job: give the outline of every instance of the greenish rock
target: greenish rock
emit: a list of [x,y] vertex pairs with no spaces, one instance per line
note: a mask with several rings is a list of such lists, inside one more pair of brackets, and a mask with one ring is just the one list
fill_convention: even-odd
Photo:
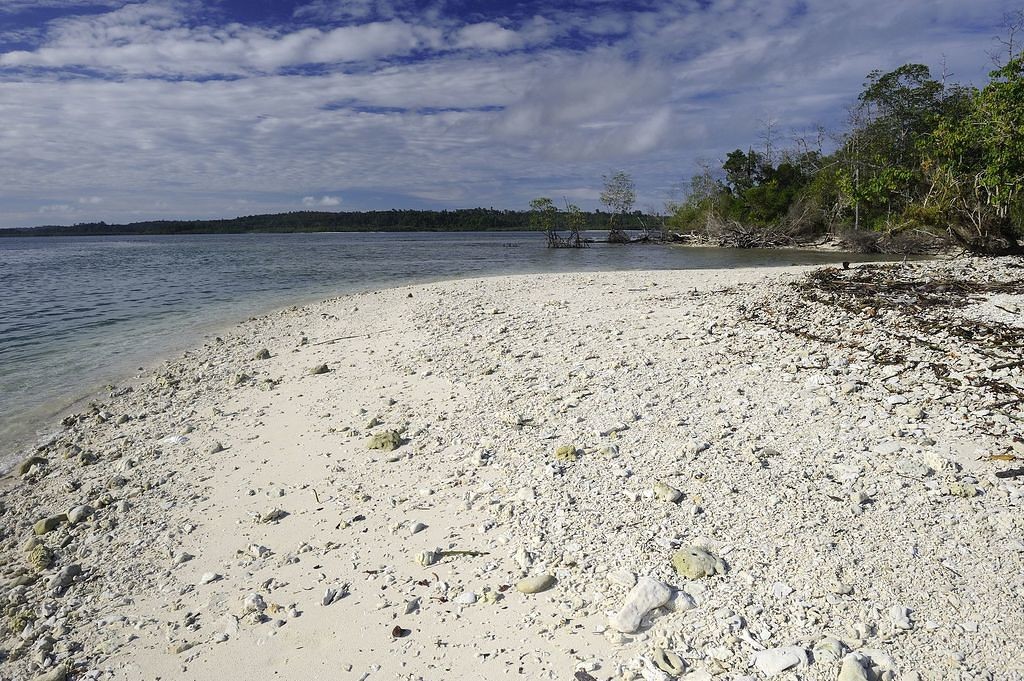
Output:
[[721,575],[725,574],[728,568],[724,561],[703,549],[691,546],[680,549],[672,556],[672,564],[678,574],[689,579],[697,579],[707,576]]
[[330,370],[327,364],[319,364],[311,369],[310,372],[311,375],[320,375],[328,373]]
[[519,592],[526,594],[530,594],[542,592],[551,588],[555,584],[556,578],[549,574],[538,574],[522,579],[517,583],[516,588]]
[[34,547],[27,555],[27,560],[30,566],[38,572],[48,569],[52,565],[55,558],[54,552],[45,545],[39,544]]
[[385,430],[370,437],[367,441],[367,448],[382,450],[386,452],[396,450],[402,443],[402,439],[400,434],[394,430]]
[[38,465],[44,465],[49,461],[41,456],[31,456],[18,464],[15,468],[15,475],[19,477],[27,474],[32,467]]
[[36,620],[36,615],[32,610],[26,609],[18,610],[11,613],[8,618],[8,626],[12,632],[16,632],[20,634],[27,626]]
[[679,490],[663,482],[659,481],[654,484],[653,490],[655,497],[663,501],[674,503],[680,501],[683,497],[683,493]]
[[574,444],[573,444],[559,446],[556,450],[554,455],[557,460],[564,462],[574,462],[578,460],[579,451]]
[[972,498],[977,496],[980,494],[980,490],[976,485],[968,483],[954,482],[949,485],[948,490],[949,494],[955,496],[963,498]]
[[438,562],[443,557],[443,553],[439,550],[429,550],[420,552],[416,555],[415,560],[418,564],[424,567],[430,566]]
[[44,535],[56,529],[67,520],[67,514],[59,514],[38,521],[33,527],[35,535]]

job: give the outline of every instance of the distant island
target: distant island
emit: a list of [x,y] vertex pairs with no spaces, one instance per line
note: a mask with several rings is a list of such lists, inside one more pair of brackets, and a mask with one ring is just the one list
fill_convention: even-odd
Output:
[[[0,237],[164,235],[190,234],[294,233],[305,232],[371,232],[376,231],[399,232],[432,231],[513,231],[530,229],[530,211],[501,210],[490,208],[474,208],[451,210],[392,210],[357,212],[323,212],[307,211],[247,216],[230,219],[200,220],[167,220],[138,222],[126,224],[83,223],[67,226],[54,225],[25,228],[0,229]],[[611,217],[610,212],[582,212],[584,230],[608,230]]]

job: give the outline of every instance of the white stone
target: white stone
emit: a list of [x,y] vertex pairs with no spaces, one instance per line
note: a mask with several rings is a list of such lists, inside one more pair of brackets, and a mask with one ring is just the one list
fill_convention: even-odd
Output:
[[243,614],[256,613],[261,613],[266,610],[267,604],[261,595],[257,593],[250,593],[245,599],[243,603]]
[[684,612],[692,609],[696,607],[696,601],[691,595],[681,590],[674,590],[671,597],[664,607],[671,612]]
[[462,605],[471,605],[477,603],[477,597],[475,593],[471,591],[465,591],[458,595],[454,600],[455,603]]
[[203,573],[199,580],[199,584],[202,585],[208,584],[221,579],[221,575],[214,572],[207,572]]
[[913,625],[910,619],[910,611],[905,607],[896,605],[892,607],[889,614],[895,629],[900,630],[909,630],[913,629]]
[[623,633],[634,633],[639,629],[642,619],[652,610],[666,604],[672,598],[672,590],[668,586],[661,582],[646,576],[641,578],[626,597],[624,604],[620,611],[610,619],[611,626]]
[[93,510],[92,508],[86,505],[78,506],[67,512],[68,522],[72,525],[76,525],[88,518],[92,514]]
[[608,580],[613,583],[627,588],[631,588],[637,583],[637,577],[633,572],[626,570],[618,570],[608,573]]
[[257,558],[263,558],[271,553],[270,549],[264,546],[256,544],[251,544],[248,548],[248,552],[252,557]]
[[774,648],[756,652],[751,656],[751,664],[763,674],[768,677],[772,677],[792,668],[805,666],[809,664],[808,651],[802,647],[790,646],[786,647]]
[[861,656],[855,653],[850,653],[844,658],[837,681],[868,681],[868,675],[861,661]]

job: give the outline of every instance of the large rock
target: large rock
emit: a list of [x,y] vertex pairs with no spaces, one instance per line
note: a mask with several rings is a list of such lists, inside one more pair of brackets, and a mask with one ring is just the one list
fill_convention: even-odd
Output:
[[55,557],[54,552],[43,544],[37,544],[29,551],[26,558],[30,566],[38,572],[48,569],[54,561]]
[[62,524],[67,521],[67,514],[60,514],[39,520],[33,527],[34,533],[37,535],[44,535],[56,529]]
[[61,664],[53,669],[38,675],[34,677],[32,681],[65,681],[67,677],[68,671],[65,665]]
[[537,574],[519,581],[516,586],[517,590],[525,594],[530,594],[542,592],[554,586],[555,580],[554,576],[547,574]]
[[50,578],[49,588],[62,592],[67,589],[82,572],[81,566],[77,564],[71,564],[66,566]]
[[93,513],[93,509],[87,505],[81,505],[70,510],[67,514],[68,521],[71,525],[75,525],[85,520]]
[[649,577],[642,577],[627,595],[623,606],[619,612],[611,618],[610,625],[622,633],[635,633],[639,628],[644,617],[651,611],[668,603],[672,596],[672,589],[663,583]]
[[703,549],[691,546],[682,548],[675,553],[672,558],[672,564],[679,575],[691,579],[698,579],[702,577],[725,574],[728,568],[724,561]]
[[869,679],[867,672],[861,661],[861,657],[855,653],[850,653],[844,657],[837,681],[868,681]]
[[808,665],[809,661],[808,651],[803,648],[794,646],[769,649],[755,652],[751,659],[751,664],[768,678],[778,675],[787,670]]
[[19,477],[28,473],[33,466],[44,465],[47,463],[47,459],[40,456],[31,456],[18,464],[14,470],[15,475]]
[[394,430],[385,430],[370,437],[367,441],[367,447],[370,449],[378,449],[386,452],[396,450],[402,443],[402,439],[400,434]]

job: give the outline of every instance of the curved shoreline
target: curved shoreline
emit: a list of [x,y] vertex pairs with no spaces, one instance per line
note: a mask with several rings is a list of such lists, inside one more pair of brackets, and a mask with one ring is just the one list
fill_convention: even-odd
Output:
[[[70,661],[78,678],[321,678],[493,678],[524,673],[532,678],[638,678],[657,647],[676,652],[691,673],[757,674],[756,648],[808,650],[807,678],[835,679],[845,649],[903,676],[952,672],[962,663],[1000,675],[1024,672],[1018,595],[999,576],[1024,569],[1019,540],[1020,483],[997,479],[972,451],[995,444],[952,405],[924,396],[925,412],[915,416],[885,386],[919,376],[916,369],[895,376],[852,345],[838,352],[772,327],[801,320],[882,344],[886,336],[844,312],[799,306],[790,285],[806,268],[600,272],[465,279],[361,293],[256,317],[162,365],[133,392],[103,405],[110,418],[86,414],[62,434],[41,463],[4,491],[4,593],[19,601],[0,626],[0,646],[23,675]],[[629,580],[648,575],[674,588],[673,612],[657,609],[637,634],[616,631],[607,618],[626,602]],[[684,546],[700,546],[727,562],[724,574],[688,579],[674,573],[670,556]],[[33,522],[84,505],[93,510],[72,527],[64,521],[26,547]],[[521,578],[542,573],[558,580],[549,591],[527,596],[514,588]],[[402,443],[392,451],[366,448],[368,436],[400,430]],[[38,612],[28,638],[9,630]],[[665,501],[657,483],[679,491],[681,499]],[[44,635],[54,640],[40,657],[33,650]],[[974,621],[958,615],[969,597]],[[929,388],[908,382],[912,396]],[[926,263],[928,272],[956,264]],[[555,457],[564,444],[577,452]]]
[[[61,418],[71,411],[92,401],[105,399],[107,385],[131,384],[139,375],[216,335],[227,333],[249,317],[274,313],[291,307],[310,305],[325,301],[322,293],[297,292],[287,300],[268,300],[260,309],[231,312],[232,322],[214,321],[208,319],[191,324],[187,339],[149,351],[132,354],[131,360],[110,362],[107,370],[90,372],[92,379],[87,383],[79,382],[70,389],[48,397],[43,403],[17,410],[17,418],[24,422],[17,428],[11,428],[6,423],[0,438],[0,474],[7,473],[15,463],[49,441],[53,433],[59,432]],[[439,283],[480,276],[468,274],[462,277],[453,278],[443,275],[410,278],[406,281],[395,281],[394,286]],[[815,264],[828,264],[838,255],[830,249],[771,249],[772,251],[787,250],[824,257],[826,262]],[[345,290],[339,296],[382,289],[373,285],[355,286],[339,283]],[[769,262],[758,266],[773,270],[795,265]],[[844,254],[856,262],[868,261],[871,256],[860,254]],[[686,249],[723,250],[712,247],[690,246]],[[38,371],[47,372],[47,366],[39,366]],[[77,352],[94,352],[92,349],[78,349]],[[513,276],[506,274],[494,274],[489,276]],[[528,272],[524,276],[533,276],[538,273]],[[696,268],[704,268],[697,262]]]

